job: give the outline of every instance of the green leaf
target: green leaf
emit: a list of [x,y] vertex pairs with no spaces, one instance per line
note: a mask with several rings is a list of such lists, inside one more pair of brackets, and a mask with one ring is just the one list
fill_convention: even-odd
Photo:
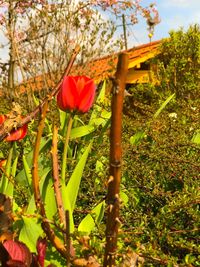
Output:
[[12,164],[13,153],[14,147],[14,143],[13,143],[11,148],[10,149],[7,161],[6,162],[6,167],[5,168],[7,176],[10,176],[11,174],[12,166],[11,168]]
[[27,186],[27,180],[26,176],[25,171],[23,168],[16,176],[15,178],[16,180],[20,185]]
[[[63,202],[65,211],[68,211],[69,213],[69,229],[70,233],[73,233],[74,231],[74,223],[73,216],[73,212],[71,207],[70,198],[65,196],[65,192],[63,190],[62,192],[63,198]],[[64,188],[64,187],[65,186],[61,187]]]
[[60,121],[60,126],[61,124],[60,128],[62,132],[65,126],[67,113],[59,109]]
[[121,190],[120,193],[120,199],[121,199],[123,204],[126,206],[127,205],[129,200],[128,196],[125,192]]
[[138,145],[145,136],[145,132],[144,131],[140,131],[136,133],[134,133],[136,134],[130,137],[130,144],[133,145]]
[[[33,154],[33,150],[23,156],[23,160],[24,168],[18,173],[16,177],[16,181],[22,185],[27,186],[27,175],[29,175],[29,170],[30,172],[32,168]],[[51,138],[45,139],[47,138],[42,138],[40,146],[40,153],[39,164],[40,176],[42,176],[44,171],[46,168],[44,170],[42,163],[41,163],[46,155],[46,148],[50,146],[52,142]],[[28,177],[28,181],[30,182],[30,186],[32,187],[32,174],[29,179]],[[26,166],[26,170],[25,168]],[[30,173],[31,175],[31,172]]]
[[66,259],[65,261],[64,257],[61,257],[57,250],[55,248],[52,244],[48,244],[48,248],[46,252],[45,263],[45,267],[48,266],[61,267],[66,266]]
[[[12,182],[8,181],[8,183],[5,193],[7,196],[13,197],[14,184]],[[14,178],[16,174],[17,166],[19,155],[17,155],[12,165],[11,174],[12,177]]]
[[94,118],[94,119],[90,121],[90,125],[97,126],[99,126],[105,123],[106,120],[102,118]]
[[40,98],[37,98],[33,93],[33,99],[36,106],[38,106],[40,104],[39,99]]
[[42,236],[43,232],[43,231],[40,225],[37,220],[38,219],[32,218],[28,218],[24,216],[22,216],[23,221],[23,225],[21,231],[20,230],[19,240],[27,245],[31,252],[37,252],[36,249],[36,244],[39,237]]
[[29,188],[30,193],[32,193],[32,179],[31,168],[29,166],[25,156],[23,154],[23,165],[25,173],[26,181],[27,181],[27,185]]
[[96,127],[93,125],[85,125],[87,126],[82,126],[74,128],[71,130],[70,139],[73,139],[82,137],[87,135],[95,131]]
[[12,177],[15,177],[17,169],[17,165],[19,156],[19,154],[17,154],[12,165],[11,173]]
[[73,211],[75,206],[76,200],[78,193],[79,188],[82,175],[87,159],[88,156],[91,148],[92,143],[90,143],[88,147],[86,149],[79,161],[75,168],[71,177],[66,187],[65,194],[69,197],[72,211]]
[[[35,202],[34,197],[34,195],[32,195],[27,208],[27,214],[35,214],[36,210]],[[40,180],[40,192],[41,192],[43,187],[43,183],[45,182],[46,177],[49,173],[52,170],[49,168],[45,168],[43,171],[43,175]]]
[[193,136],[191,141],[194,143],[199,145],[200,143],[200,130],[197,130]]
[[100,114],[99,113],[102,109],[101,105],[104,101],[106,89],[106,81],[104,81],[101,90],[100,88],[100,92],[98,96],[95,104],[94,104],[92,113],[90,117],[89,125],[91,125],[95,118],[98,118],[96,117]]
[[29,201],[29,203],[26,211],[28,215],[29,214],[35,214],[36,210],[35,199],[34,200],[34,195],[32,195]]
[[111,118],[111,112],[109,111],[105,111],[107,110],[103,109],[101,115],[102,118],[109,119]]
[[98,160],[96,162],[95,171],[97,172],[101,172],[103,170],[104,166],[102,162]]
[[86,216],[81,222],[79,225],[78,230],[80,232],[89,234],[94,230],[96,226],[99,226],[103,218],[105,209],[105,201],[104,201],[100,203],[91,211],[91,213]]
[[105,98],[106,88],[106,80],[104,80],[103,84],[98,97],[96,102],[99,104],[103,103]]
[[153,117],[156,118],[157,118],[162,111],[170,101],[174,98],[175,94],[175,93],[171,95],[162,103],[162,104],[158,110],[156,112]]
[[71,176],[67,185],[66,187],[64,183],[63,182],[62,189],[63,199],[65,210],[69,210],[70,216],[70,232],[74,231],[73,230],[73,222],[72,215],[75,205],[79,189],[82,176],[83,172],[91,147],[92,143],[90,143],[81,157],[73,172],[72,176]]
[[[48,219],[53,220],[53,218],[55,215],[57,211],[57,207],[55,197],[53,185],[53,182],[51,178],[51,175],[47,175],[45,180],[42,186],[42,198],[44,202],[45,207],[46,215]],[[50,174],[49,172],[48,174]]]
[[6,193],[6,189],[9,181],[8,177],[10,177],[12,168],[12,160],[14,147],[14,143],[12,143],[6,163],[5,170],[6,175],[2,175],[0,182],[0,192],[5,194]]
[[111,119],[108,119],[104,125],[102,125],[103,127],[101,130],[101,132],[97,140],[97,142],[98,144],[103,142],[103,138],[104,134],[109,127],[111,123]]

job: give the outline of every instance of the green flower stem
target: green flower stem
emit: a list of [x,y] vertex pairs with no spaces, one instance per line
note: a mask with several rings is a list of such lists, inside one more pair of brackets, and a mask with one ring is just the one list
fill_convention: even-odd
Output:
[[73,117],[72,119],[71,113],[69,117],[68,126],[66,132],[64,144],[64,147],[62,159],[62,163],[61,178],[63,182],[65,180],[65,176],[67,163],[66,160],[67,162],[67,152],[69,141],[71,131],[73,122]]

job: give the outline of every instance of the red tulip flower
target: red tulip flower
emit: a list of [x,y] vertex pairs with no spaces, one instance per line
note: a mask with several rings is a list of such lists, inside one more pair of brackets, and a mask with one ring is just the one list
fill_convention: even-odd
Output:
[[93,103],[95,95],[96,85],[95,87],[94,81],[86,76],[65,76],[63,81],[60,87],[60,90],[57,96],[57,103],[59,108],[64,111],[72,111],[76,110],[82,113],[84,113],[88,111],[91,107]]
[[[28,127],[27,128],[27,124],[25,125],[22,126],[22,127],[15,130],[10,131],[12,132],[3,140],[10,142],[13,141],[17,141],[22,139],[26,136]],[[7,119],[6,115],[0,115],[0,125]]]

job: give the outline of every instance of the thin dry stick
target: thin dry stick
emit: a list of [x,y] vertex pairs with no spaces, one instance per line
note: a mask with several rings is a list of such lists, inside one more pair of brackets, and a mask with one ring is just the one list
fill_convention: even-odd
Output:
[[5,125],[4,123],[0,125],[0,141],[1,141],[14,129],[12,128],[17,128],[21,127],[26,124],[30,122],[41,110],[45,103],[49,101],[49,99],[53,98],[58,92],[61,84],[63,80],[64,76],[69,74],[78,53],[79,53],[80,49],[80,47],[76,47],[73,54],[72,55],[68,65],[62,77],[58,83],[54,88],[52,92],[45,98],[41,104],[36,107],[33,111],[19,121],[16,122],[15,125],[12,124],[8,126],[5,129],[4,125]]
[[115,75],[115,79],[113,85],[113,93],[111,106],[112,114],[111,120],[110,143],[110,177],[108,183],[108,187],[107,202],[108,206],[107,211],[106,237],[106,244],[104,258],[104,267],[109,266],[115,266],[115,260],[117,248],[117,241],[118,231],[120,223],[119,216],[119,209],[120,201],[119,197],[121,176],[121,172],[122,152],[121,143],[122,121],[122,115],[123,103],[125,84],[128,66],[128,55],[124,53],[119,55],[117,69],[117,71]]
[[48,107],[48,102],[47,100],[44,104],[42,112],[41,118],[38,129],[35,146],[34,148],[33,161],[32,178],[33,176],[33,188],[36,207],[43,218],[42,227],[48,238],[52,244],[63,257],[67,258],[67,251],[61,240],[56,236],[53,230],[50,226],[49,222],[45,220],[46,216],[46,214],[43,202],[40,193],[39,184],[38,165],[39,153],[40,143],[42,135],[45,122],[45,119]]
[[57,148],[58,136],[58,130],[57,126],[54,125],[53,130],[52,150],[51,152],[52,152],[53,170],[53,183],[56,201],[57,207],[61,225],[63,225],[64,231],[65,233],[66,229],[66,223],[64,207],[62,199],[61,188],[60,182],[59,179],[58,160],[58,152]]

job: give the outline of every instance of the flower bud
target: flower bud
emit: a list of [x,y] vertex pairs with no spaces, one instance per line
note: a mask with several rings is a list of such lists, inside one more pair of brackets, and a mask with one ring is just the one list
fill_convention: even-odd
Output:
[[57,103],[59,108],[64,111],[78,111],[82,113],[86,112],[90,109],[92,105],[94,100],[96,87],[93,80],[86,76],[65,76],[62,83],[60,87],[60,90],[57,96]]

